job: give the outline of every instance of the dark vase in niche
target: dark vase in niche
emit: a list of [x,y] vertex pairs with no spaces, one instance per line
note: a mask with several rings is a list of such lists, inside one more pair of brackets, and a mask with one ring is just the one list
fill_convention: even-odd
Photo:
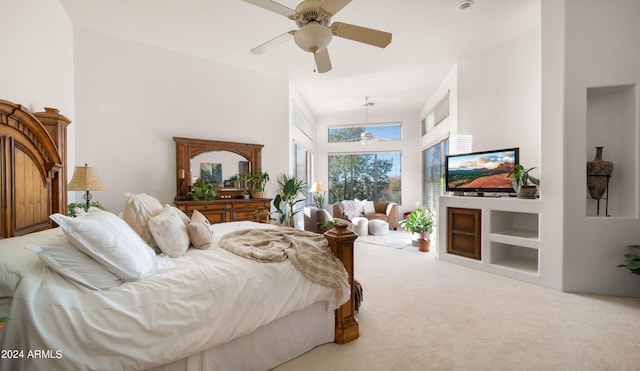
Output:
[[609,180],[611,176],[614,166],[612,162],[603,160],[602,157],[603,147],[596,147],[597,152],[594,160],[587,162],[587,185],[591,198],[598,200],[601,199],[607,189]]

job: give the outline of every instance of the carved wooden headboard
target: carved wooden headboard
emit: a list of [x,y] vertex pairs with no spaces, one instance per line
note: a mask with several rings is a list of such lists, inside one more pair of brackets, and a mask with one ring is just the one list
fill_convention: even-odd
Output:
[[45,107],[45,112],[31,113],[23,106],[4,100],[0,100],[0,238],[17,236],[53,227],[48,215],[58,212],[66,214],[67,196],[66,157],[66,129],[71,121],[54,109]]

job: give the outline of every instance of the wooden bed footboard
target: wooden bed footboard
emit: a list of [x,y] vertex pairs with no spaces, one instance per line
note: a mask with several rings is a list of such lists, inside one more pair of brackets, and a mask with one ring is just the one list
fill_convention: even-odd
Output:
[[343,263],[348,274],[351,291],[350,299],[335,311],[335,342],[339,344],[347,343],[359,337],[359,325],[355,316],[354,293],[354,241],[358,238],[356,234],[348,230],[346,224],[338,224],[335,228],[328,231],[324,234],[332,251]]

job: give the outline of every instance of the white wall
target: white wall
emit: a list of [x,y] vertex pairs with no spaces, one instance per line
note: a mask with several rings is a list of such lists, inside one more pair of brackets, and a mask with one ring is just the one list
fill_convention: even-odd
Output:
[[[76,101],[76,162],[98,167],[100,176],[108,191],[95,192],[94,197],[115,213],[122,210],[125,192],[150,194],[169,204],[175,196],[175,147],[172,136],[264,144],[262,168],[274,177],[288,171],[288,160],[290,151],[288,131],[289,126],[288,82],[224,65],[105,35],[82,30],[75,31]],[[277,184],[272,180],[267,187],[267,194],[273,197]]]
[[[640,100],[637,86],[632,89],[632,114],[622,113],[623,126],[616,124],[619,114],[615,109],[608,113],[613,121],[598,123],[607,127],[604,138],[593,138],[594,133],[588,130],[587,88],[640,83],[640,50],[638,46],[640,3],[636,0],[615,0],[604,2],[597,0],[565,0],[565,22],[556,26],[565,29],[564,95],[564,112],[557,112],[564,115],[564,161],[555,163],[563,165],[565,214],[563,222],[564,236],[563,291],[621,295],[640,295],[638,276],[632,275],[625,269],[616,268],[617,264],[624,263],[623,254],[628,251],[626,245],[640,243],[640,224],[638,218],[638,169]],[[617,159],[618,167],[614,172],[611,181],[628,190],[628,198],[622,191],[610,192],[611,203],[627,202],[634,211],[623,213],[614,208],[610,217],[588,217],[586,210],[586,162],[593,159],[595,150],[590,146],[601,139],[605,143],[616,143],[617,138],[623,143],[631,141],[632,145],[607,145],[604,154],[605,159]],[[560,149],[551,149],[559,155]]]
[[458,134],[471,134],[473,138],[473,151],[479,151],[516,147],[520,147],[520,162],[527,167],[540,167],[540,125],[541,121],[540,98],[540,32],[534,32],[528,36],[512,41],[497,48],[462,60],[458,65]]
[[[25,106],[32,112],[41,112],[46,107],[59,108],[60,112],[73,121],[74,117],[73,84],[74,80],[73,67],[73,28],[71,23],[59,2],[44,0],[2,0],[0,15],[0,44],[2,48],[0,55],[0,98]],[[73,162],[73,149],[75,124],[73,122],[68,128],[68,157]],[[72,166],[68,174],[70,180],[73,170]]]

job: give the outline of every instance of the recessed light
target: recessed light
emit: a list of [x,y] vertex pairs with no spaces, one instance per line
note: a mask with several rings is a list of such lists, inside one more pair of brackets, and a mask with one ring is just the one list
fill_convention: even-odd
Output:
[[456,11],[459,12],[465,11],[473,5],[473,1],[471,0],[467,0],[460,2],[456,7]]

